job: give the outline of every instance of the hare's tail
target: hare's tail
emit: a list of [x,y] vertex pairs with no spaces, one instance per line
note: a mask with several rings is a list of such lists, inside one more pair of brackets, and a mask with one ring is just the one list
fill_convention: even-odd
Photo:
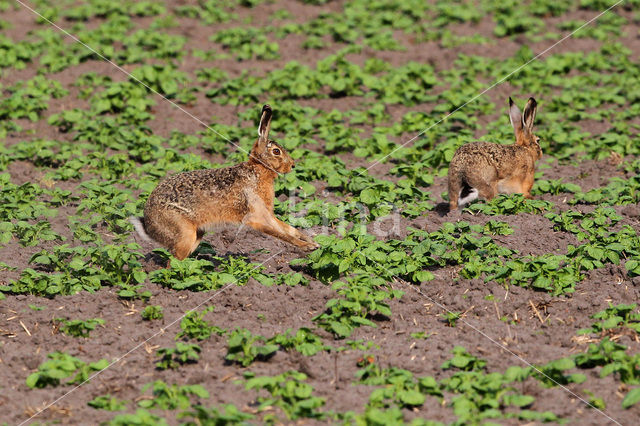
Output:
[[144,219],[139,217],[133,216],[129,216],[129,220],[132,224],[137,232],[143,240],[147,241],[151,241],[151,239],[147,233],[144,226]]
[[464,183],[459,196],[458,203],[459,207],[464,206],[479,198],[479,191],[475,188],[471,187]]
[[450,210],[461,208],[465,205],[477,199],[479,194],[478,190],[469,185],[463,177],[459,170],[452,165],[448,180],[448,190],[450,202]]

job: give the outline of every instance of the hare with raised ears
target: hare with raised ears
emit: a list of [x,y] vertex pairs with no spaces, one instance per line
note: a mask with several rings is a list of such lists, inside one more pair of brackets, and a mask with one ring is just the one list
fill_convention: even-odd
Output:
[[509,97],[509,117],[515,132],[516,142],[511,145],[504,145],[482,142],[477,142],[464,145],[457,150],[451,161],[448,174],[448,192],[450,200],[450,212],[479,197],[489,201],[499,193],[507,194],[520,193],[526,198],[532,198],[530,192],[534,181],[535,163],[542,155],[538,137],[533,134],[533,125],[536,113],[537,104],[534,98],[529,98],[522,114],[519,109]]
[[258,131],[258,138],[252,148],[247,161],[227,168],[199,170],[181,173],[170,177],[160,183],[151,193],[146,203],[142,221],[134,224],[140,234],[147,235],[168,249],[178,259],[184,259],[197,248],[205,231],[217,224],[233,223],[244,224],[306,250],[318,248],[312,238],[276,218],[274,214],[274,180],[279,173],[287,173],[293,168],[294,162],[287,152],[277,143],[268,139],[272,113],[270,105],[263,106]]

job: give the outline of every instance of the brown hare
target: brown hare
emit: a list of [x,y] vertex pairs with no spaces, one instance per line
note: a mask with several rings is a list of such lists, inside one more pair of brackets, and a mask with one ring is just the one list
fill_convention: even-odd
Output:
[[294,162],[288,153],[277,143],[268,139],[272,114],[270,105],[263,106],[258,130],[258,138],[252,148],[247,161],[231,167],[184,172],[170,177],[160,183],[151,193],[144,208],[144,217],[133,221],[138,232],[144,237],[148,236],[164,246],[179,260],[184,259],[197,248],[205,231],[219,224],[231,223],[244,224],[306,250],[318,248],[313,239],[275,217],[274,212],[274,180],[279,173],[287,173],[293,168]]
[[451,161],[448,174],[448,192],[450,201],[449,208],[453,211],[479,197],[489,201],[499,193],[507,194],[520,193],[526,198],[532,198],[530,192],[534,182],[535,162],[541,158],[542,152],[539,143],[539,138],[533,134],[533,125],[537,108],[537,104],[534,98],[529,98],[522,114],[519,109],[509,97],[509,117],[515,132],[516,142],[511,145],[504,145],[482,142],[477,142],[464,145],[457,150]]

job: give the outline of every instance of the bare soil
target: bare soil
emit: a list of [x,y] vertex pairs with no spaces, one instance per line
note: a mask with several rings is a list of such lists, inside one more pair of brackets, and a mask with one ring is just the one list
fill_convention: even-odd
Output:
[[[186,311],[215,306],[204,319],[225,329],[244,327],[265,337],[300,327],[315,328],[311,318],[324,310],[326,302],[336,294],[330,287],[312,279],[308,286],[263,286],[252,279],[245,286],[229,286],[210,294],[171,290],[152,284],[145,285],[152,293],[151,303],[165,308],[163,321],[142,321],[140,303],[122,301],[113,289],[52,298],[12,295],[0,301],[0,423],[18,424],[53,402],[36,420],[66,424],[94,424],[111,419],[115,413],[91,408],[86,402],[107,393],[127,401],[137,400],[144,384],[157,380],[178,384],[202,384],[211,394],[205,405],[231,403],[248,412],[255,411],[255,396],[236,383],[244,370],[225,361],[227,339],[215,337],[200,343],[202,350],[200,362],[164,372],[154,369],[157,348],[174,346],[180,320]],[[586,350],[587,341],[576,339],[576,331],[593,323],[589,316],[613,304],[637,302],[640,298],[640,279],[629,279],[623,268],[613,266],[592,272],[569,297],[558,297],[517,287],[506,289],[497,283],[461,279],[454,268],[435,270],[435,279],[418,287],[399,282],[392,285],[406,294],[391,303],[392,317],[376,319],[377,328],[359,327],[351,338],[377,343],[376,360],[382,367],[394,366],[440,379],[449,375],[439,367],[450,357],[453,347],[459,345],[488,361],[487,370],[503,372],[510,365],[540,364]],[[279,350],[271,359],[254,362],[248,369],[259,375],[275,375],[292,369],[307,373],[315,395],[326,398],[325,409],[340,412],[363,409],[373,388],[352,383],[362,351],[348,349],[340,352],[322,352],[310,358]],[[607,415],[623,424],[638,424],[640,404],[626,411],[620,405],[623,395],[612,378],[600,379],[588,371],[586,383],[546,389],[531,381],[523,384],[536,398],[531,410],[550,411],[581,425],[608,424],[611,420],[577,400],[589,390],[605,400]],[[252,262],[263,263],[269,273],[291,272],[290,261],[305,255],[287,244],[255,232],[231,228],[204,237],[220,253],[244,253]],[[29,389],[24,380],[54,351],[64,351],[85,361],[118,360],[109,368],[80,388],[65,386]],[[523,254],[561,253],[576,240],[567,234],[555,232],[548,221],[541,216],[522,214],[491,218],[507,222],[516,231],[510,236],[496,237],[496,241]],[[311,66],[338,47],[316,51],[300,49],[299,43],[283,43],[283,58],[265,63],[260,61],[205,63],[188,56],[179,68],[190,72],[203,66],[220,66],[234,76],[247,69],[266,73],[294,59]],[[602,185],[619,171],[605,162],[586,161],[542,170],[545,178],[577,183],[585,190]],[[401,53],[391,52],[380,57],[397,65],[412,61],[437,63],[439,69],[450,69],[457,53],[431,42]],[[199,123],[157,98],[151,129],[164,137],[173,129],[192,134],[202,129]],[[303,21],[327,9],[336,9],[341,2],[329,2],[326,7],[310,6],[292,0],[263,4],[242,12],[260,22],[263,16],[283,7]],[[16,278],[33,253],[52,246],[53,242],[36,247],[21,248],[16,244],[0,248],[0,260],[20,269],[1,273],[0,283]],[[52,318],[104,318],[105,325],[96,329],[88,339],[69,337],[57,331]],[[522,40],[496,40],[484,21],[471,29],[461,28],[461,34],[480,34],[497,42],[473,53],[507,58],[521,47]],[[201,95],[189,112],[206,121],[211,117],[224,124],[234,124],[236,107],[213,104]],[[121,73],[104,62],[92,61],[51,76],[68,88],[84,72],[93,71],[121,80]],[[433,211],[403,225],[434,231],[446,221],[461,220],[482,224],[487,219],[460,212],[443,217]],[[207,48],[209,36],[219,28],[201,26],[196,20],[182,19],[173,32],[187,35],[196,47]],[[9,35],[15,38],[41,28],[27,10],[11,8],[0,17],[15,24]],[[451,410],[432,397],[408,415],[446,422],[456,421]],[[8,170],[14,184],[41,180],[43,173],[28,162],[12,162]],[[36,123],[20,122],[25,129],[34,129],[37,137],[62,140],[70,136],[59,133],[43,119]],[[568,39],[562,46],[562,51],[586,51],[599,47],[597,41]],[[323,110],[352,108],[350,100],[325,99],[306,103]],[[70,95],[62,102],[52,102],[47,115],[87,104]],[[5,86],[36,73],[34,65],[23,71],[6,71],[2,77]],[[502,106],[510,90],[507,84],[486,93],[490,100]],[[640,229],[638,210],[631,206],[617,209],[634,228]],[[440,315],[448,310],[465,313],[456,327],[449,327]],[[446,180],[440,177],[429,190],[439,202],[446,187]],[[624,334],[617,341],[630,347],[631,354],[640,351],[638,339]],[[63,236],[72,237],[62,216],[53,228]],[[324,342],[335,347],[344,344],[320,329]],[[4,143],[8,145],[24,139],[24,134],[10,135]],[[410,334],[423,331],[431,336],[427,339],[413,339]],[[139,241],[146,253],[157,247],[153,243]],[[557,205],[563,205],[562,197],[543,196]],[[380,165],[382,177],[389,165]],[[150,260],[147,269],[158,268]],[[37,312],[29,304],[45,308]],[[638,50],[637,39],[629,46]]]

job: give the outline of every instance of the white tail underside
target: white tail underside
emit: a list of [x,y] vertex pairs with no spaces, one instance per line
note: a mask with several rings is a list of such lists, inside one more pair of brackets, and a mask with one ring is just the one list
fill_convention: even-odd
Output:
[[461,208],[465,205],[477,199],[478,197],[478,190],[474,188],[471,188],[471,190],[463,199],[461,196],[462,194],[462,190],[460,191],[458,203],[459,208]]
[[147,233],[146,232],[140,217],[131,216],[129,219],[138,234],[146,241],[151,241],[151,239]]

